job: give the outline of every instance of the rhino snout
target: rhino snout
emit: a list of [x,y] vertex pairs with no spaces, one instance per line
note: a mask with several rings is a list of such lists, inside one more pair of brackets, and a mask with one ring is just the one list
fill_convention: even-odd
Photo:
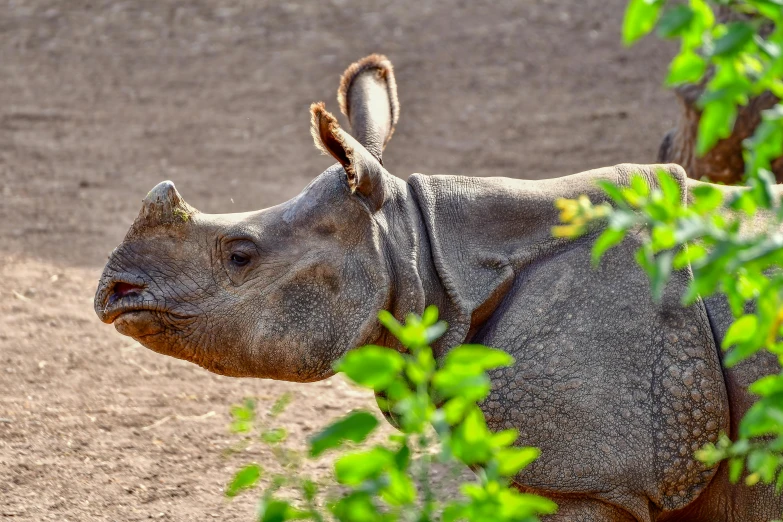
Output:
[[132,277],[112,276],[114,277],[103,277],[96,292],[94,306],[96,313],[101,320],[106,323],[112,323],[118,317],[126,312],[142,310],[151,310],[149,305],[153,302],[147,292],[147,286],[140,278]]

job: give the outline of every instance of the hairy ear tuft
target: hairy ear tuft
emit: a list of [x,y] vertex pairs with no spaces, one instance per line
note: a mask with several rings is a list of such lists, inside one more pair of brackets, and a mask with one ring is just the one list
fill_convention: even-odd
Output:
[[346,172],[349,186],[355,192],[358,182],[354,166],[354,150],[346,141],[345,136],[335,117],[326,110],[324,102],[312,103],[310,108],[311,114],[311,133],[315,145],[323,154],[332,156],[341,164]]
[[376,77],[385,84],[389,102],[390,118],[389,122],[390,127],[383,138],[382,146],[385,146],[391,138],[399,118],[400,107],[397,92],[397,87],[393,67],[391,63],[386,56],[379,54],[371,54],[350,65],[344,72],[341,78],[337,96],[341,112],[353,123],[350,112],[349,94],[355,80],[366,71],[375,70]]

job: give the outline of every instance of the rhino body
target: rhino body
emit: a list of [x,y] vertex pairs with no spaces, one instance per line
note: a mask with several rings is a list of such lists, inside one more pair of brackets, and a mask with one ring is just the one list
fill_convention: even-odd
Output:
[[656,168],[664,168],[678,181],[684,201],[697,182],[688,179],[680,166],[621,165],[545,181],[412,174],[407,182],[388,174],[381,160],[399,113],[392,69],[386,58],[373,55],[351,66],[344,75],[338,96],[357,138],[342,130],[321,103],[311,107],[312,129],[317,146],[337,160],[296,197],[276,207],[246,214],[206,215],[188,206],[170,182],[159,183],[145,198],[143,208],[122,244],[111,254],[94,299],[99,317],[154,351],[194,362],[217,373],[305,382],[331,377],[333,362],[351,348],[370,343],[400,348],[376,321],[377,311],[385,308],[399,318],[435,303],[450,329],[433,347],[439,358],[459,342],[481,343],[505,350],[516,358],[515,366],[492,372],[493,391],[482,407],[492,429],[519,428],[521,443],[541,447],[542,457],[514,478],[518,488],[553,498],[561,509],[547,521],[617,521],[762,522],[780,515],[783,504],[770,488],[730,486],[725,465],[707,469],[693,458],[693,452],[723,432],[735,434],[738,422],[752,402],[746,387],[759,376],[776,370],[776,361],[763,354],[730,370],[722,367],[718,345],[732,319],[725,302],[715,297],[683,309],[679,299],[692,276],[688,269],[675,274],[660,303],[652,302],[647,278],[632,259],[640,238],[633,236],[608,253],[598,269],[589,266],[593,235],[574,241],[552,238],[550,230],[558,221],[554,200],[587,194],[594,203],[605,199],[595,182],[601,179],[624,185],[636,171],[654,185]]

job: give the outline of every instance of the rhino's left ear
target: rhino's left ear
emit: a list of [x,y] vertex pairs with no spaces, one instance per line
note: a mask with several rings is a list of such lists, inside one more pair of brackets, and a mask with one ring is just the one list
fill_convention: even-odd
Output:
[[326,154],[333,156],[343,167],[346,173],[347,183],[352,193],[358,193],[365,199],[372,210],[378,210],[383,204],[385,197],[383,182],[383,168],[379,161],[360,143],[340,127],[335,117],[326,110],[323,102],[311,104],[311,131],[316,147]]

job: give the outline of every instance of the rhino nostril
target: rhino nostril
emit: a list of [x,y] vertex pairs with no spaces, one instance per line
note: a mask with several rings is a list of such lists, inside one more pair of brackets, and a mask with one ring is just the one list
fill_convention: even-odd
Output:
[[140,295],[144,288],[141,286],[125,282],[116,282],[112,288],[109,299],[109,304],[125,297]]

